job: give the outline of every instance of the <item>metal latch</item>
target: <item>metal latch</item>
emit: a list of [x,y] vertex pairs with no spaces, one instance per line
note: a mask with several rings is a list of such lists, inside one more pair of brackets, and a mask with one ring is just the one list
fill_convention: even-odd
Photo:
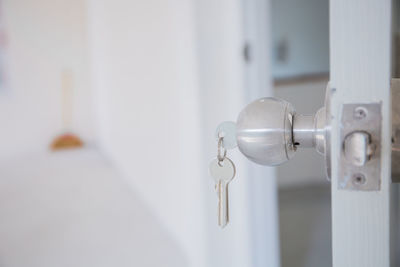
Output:
[[372,103],[364,104],[361,103],[357,104],[344,104],[342,107],[341,121],[340,125],[341,155],[339,162],[339,170],[338,185],[339,189],[370,191],[375,191],[380,190],[381,178],[380,180],[381,172],[380,148],[381,140],[381,123],[382,119],[381,110],[381,103]]

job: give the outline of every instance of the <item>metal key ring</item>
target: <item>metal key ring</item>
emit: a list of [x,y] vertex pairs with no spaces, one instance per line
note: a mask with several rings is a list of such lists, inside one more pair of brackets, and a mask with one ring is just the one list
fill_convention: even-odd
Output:
[[[220,166],[220,164],[226,157],[227,151],[223,146],[223,137],[219,137],[218,144],[218,153],[217,155],[218,163]],[[223,156],[221,152],[223,151]]]

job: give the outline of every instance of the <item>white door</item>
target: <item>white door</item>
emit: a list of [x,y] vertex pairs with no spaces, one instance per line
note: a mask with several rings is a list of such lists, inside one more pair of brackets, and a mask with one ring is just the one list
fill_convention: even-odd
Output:
[[[393,200],[395,196],[394,186],[391,182],[391,97],[390,90],[391,68],[391,15],[392,11],[391,0],[335,0],[330,2],[330,84],[333,89],[332,96],[332,155],[331,159],[332,169],[332,233],[333,267],[389,267],[394,261],[395,255],[391,252],[394,247],[394,228],[390,227],[393,212],[391,209],[398,205]],[[343,180],[340,163],[343,156],[343,148],[341,136],[341,129],[344,110],[344,104],[350,103],[381,103],[381,143],[376,152],[380,154],[380,171],[369,179],[376,179],[379,186],[371,191],[343,188],[340,184]]]
[[[331,146],[331,155],[329,163],[331,170],[332,240],[332,267],[380,267],[399,266],[397,258],[398,220],[398,186],[392,183],[391,170],[391,96],[390,83],[392,76],[392,18],[398,20],[398,16],[392,16],[392,0],[331,0],[329,6],[330,86],[327,90],[331,98],[331,122],[330,126]],[[352,122],[350,113],[358,106],[367,108],[367,118],[373,120],[365,125],[367,131],[374,131],[371,135],[376,147],[372,157],[373,163],[367,166],[349,167],[345,164],[344,141],[349,131],[346,125],[353,127],[358,124]],[[247,38],[257,53],[258,45],[263,45],[263,39],[255,38],[251,31]],[[265,10],[262,3],[270,3],[270,1],[248,1],[258,5],[258,10]],[[250,69],[248,76],[250,80],[261,80],[251,76],[258,72]],[[246,24],[252,26],[262,24],[266,25],[265,21],[255,22],[251,21]],[[255,10],[247,11],[252,19],[257,21]],[[255,66],[260,74],[265,66]],[[356,184],[360,178],[361,185],[354,185],[352,178]],[[264,36],[269,37],[265,30]],[[356,176],[365,172],[363,176]],[[252,6],[248,4],[244,7]]]

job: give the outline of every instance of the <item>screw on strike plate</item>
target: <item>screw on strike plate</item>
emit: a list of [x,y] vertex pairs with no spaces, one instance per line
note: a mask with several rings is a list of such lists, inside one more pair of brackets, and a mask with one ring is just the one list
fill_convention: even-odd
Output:
[[355,107],[354,114],[354,118],[358,120],[364,119],[367,115],[367,113],[368,113],[366,108],[362,107],[357,107],[356,109]]
[[366,179],[364,175],[360,173],[354,173],[352,177],[352,181],[354,185],[359,186],[364,185],[366,183]]

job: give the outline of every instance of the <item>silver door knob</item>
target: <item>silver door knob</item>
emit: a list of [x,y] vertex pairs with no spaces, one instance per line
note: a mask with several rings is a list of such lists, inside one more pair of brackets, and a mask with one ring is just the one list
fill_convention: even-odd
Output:
[[[223,138],[223,148],[230,149],[236,147],[248,158],[255,163],[272,166],[279,165],[291,159],[299,148],[314,148],[325,157],[327,179],[331,177],[331,166],[330,153],[331,147],[330,136],[332,116],[330,110],[331,95],[337,90],[330,87],[328,82],[325,97],[325,105],[313,115],[306,115],[298,114],[290,103],[281,99],[269,97],[259,99],[246,106],[240,113],[236,122],[225,122],[219,125],[216,132],[216,140]],[[376,179],[366,184],[360,182],[357,178],[371,175],[375,177],[380,171],[381,129],[381,102],[373,103],[348,103],[340,105],[340,116],[335,119],[340,123],[339,132],[341,156],[338,163],[339,185],[341,189],[352,189],[373,190],[379,189],[380,180]],[[392,97],[392,178],[394,182],[400,183],[400,119],[400,109],[398,104],[400,97],[400,79],[392,79],[391,87]],[[355,185],[348,178],[351,174],[356,178]]]
[[269,97],[256,100],[245,107],[240,113],[237,120],[237,144],[240,151],[249,159],[259,164],[273,166],[282,164],[292,158],[298,148],[314,147],[319,153],[324,154],[326,149],[327,135],[327,119],[325,107],[321,108],[315,115],[308,115],[296,114],[294,107],[288,102],[277,98]]

